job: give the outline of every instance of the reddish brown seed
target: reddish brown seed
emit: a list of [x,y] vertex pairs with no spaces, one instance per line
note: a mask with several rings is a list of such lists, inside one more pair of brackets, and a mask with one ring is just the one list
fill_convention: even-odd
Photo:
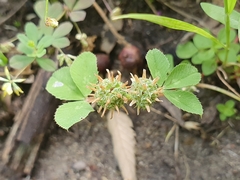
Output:
[[143,61],[140,50],[136,46],[130,45],[128,45],[123,48],[118,57],[121,62],[121,64],[123,67],[131,72],[136,73],[136,71],[138,68],[142,68],[143,62]]
[[109,69],[110,67],[110,62],[109,55],[101,53],[97,53],[99,54],[96,54],[97,59],[97,63],[98,71],[101,73],[106,73],[106,69]]

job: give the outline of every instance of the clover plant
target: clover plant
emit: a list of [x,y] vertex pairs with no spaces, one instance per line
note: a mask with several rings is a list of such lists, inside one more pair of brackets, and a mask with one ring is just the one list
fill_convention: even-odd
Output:
[[79,55],[74,61],[70,67],[63,67],[53,73],[46,86],[47,91],[57,98],[69,101],[60,106],[55,113],[55,119],[57,124],[63,128],[67,129],[87,116],[91,112],[94,110],[89,103],[96,103],[98,108],[98,112],[102,112],[102,116],[105,114],[106,110],[112,110],[122,108],[127,112],[124,106],[128,104],[131,106],[135,105],[138,115],[141,109],[143,109],[150,111],[150,106],[164,96],[180,109],[192,113],[202,115],[203,111],[202,107],[198,99],[192,92],[184,91],[182,88],[196,85],[201,80],[201,75],[194,66],[184,63],[178,65],[172,69],[171,68],[169,61],[163,53],[156,49],[153,49],[148,52],[146,56],[147,62],[153,79],[146,77],[146,73],[144,70],[142,77],[139,77],[131,74],[131,84],[121,82],[121,72],[115,78],[112,73],[108,71],[108,78],[103,79],[98,75],[96,57],[95,55],[89,52],[85,52]]
[[[237,35],[235,31],[231,29],[230,34],[230,49],[228,53],[227,60],[226,62],[225,62],[225,58],[227,54],[227,50],[223,48],[209,39],[198,34],[197,34],[193,37],[193,41],[189,41],[183,44],[178,44],[176,51],[177,56],[182,59],[188,59],[190,58],[192,63],[195,65],[201,65],[202,71],[205,76],[209,75],[215,72],[218,66],[220,66],[222,63],[235,63],[239,61],[238,55],[240,50],[240,45],[235,42]],[[225,43],[226,43],[225,29],[221,29],[219,32],[217,37],[220,42]]]
[[229,100],[224,104],[220,103],[216,105],[218,112],[219,110],[219,116],[221,121],[225,121],[226,119],[235,115],[237,111],[234,107],[235,105],[235,101],[231,100]]
[[86,12],[82,10],[85,9],[91,6],[95,0],[87,0],[89,1],[83,0],[64,0],[64,2],[66,6],[66,12],[67,16],[69,16],[71,21],[76,22],[83,21],[85,19],[86,13]]
[[17,35],[18,40],[20,41],[18,45],[17,46],[18,51],[24,53],[20,55],[15,55],[10,58],[10,66],[16,69],[22,69],[26,67],[35,61],[39,64],[40,67],[48,71],[53,71],[57,68],[56,67],[55,63],[50,59],[46,57],[45,56],[47,52],[46,48],[47,48],[52,45],[56,48],[63,48],[69,46],[70,42],[67,37],[63,37],[66,35],[70,32],[72,28],[72,24],[69,22],[65,22],[61,24],[55,29],[51,35],[47,35],[42,32],[34,23],[30,22],[28,22],[25,26],[25,34],[21,33]]

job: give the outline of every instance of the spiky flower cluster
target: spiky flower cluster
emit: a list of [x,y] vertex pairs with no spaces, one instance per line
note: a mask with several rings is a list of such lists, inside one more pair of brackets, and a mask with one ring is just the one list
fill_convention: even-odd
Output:
[[94,95],[94,101],[93,99],[92,104],[96,102],[99,107],[98,112],[99,114],[103,109],[102,116],[104,115],[106,110],[112,110],[117,109],[115,110],[119,111],[119,108],[123,108],[127,113],[127,111],[124,106],[124,104],[128,102],[128,97],[127,99],[128,94],[127,89],[128,89],[127,84],[129,82],[123,83],[121,81],[121,74],[122,73],[118,72],[118,75],[114,78],[112,71],[111,74],[107,69],[108,74],[108,78],[104,79],[102,79],[99,75],[98,78],[98,83],[93,85],[93,87],[91,88],[94,92],[93,97]]
[[121,74],[119,71],[117,76],[114,77],[112,72],[110,73],[107,69],[108,74],[108,78],[103,79],[98,75],[98,83],[93,85],[92,85],[91,89],[95,92],[91,94],[94,98],[91,103],[96,103],[99,107],[98,112],[100,113],[102,111],[102,117],[105,113],[107,109],[113,111],[115,108],[118,112],[121,107],[128,113],[123,104],[130,102],[129,106],[135,105],[137,109],[137,113],[138,115],[141,109],[147,109],[148,112],[150,112],[150,105],[156,101],[161,101],[157,98],[162,95],[161,88],[159,88],[157,84],[158,78],[152,79],[147,79],[145,70],[144,69],[142,77],[134,76],[131,74],[132,78],[131,79],[132,83],[130,87],[127,86],[128,82],[124,83],[121,82]]
[[150,106],[153,102],[160,101],[158,98],[161,94],[161,88],[158,88],[157,82],[159,79],[157,78],[153,79],[153,80],[149,78],[148,80],[146,77],[146,70],[143,70],[142,78],[141,76],[140,79],[137,75],[133,76],[131,73],[132,78],[131,79],[132,82],[131,87],[129,90],[131,93],[131,103],[128,105],[133,106],[131,105],[136,104],[137,110],[137,114],[139,114],[141,108],[142,109],[146,109],[149,113],[150,111]]

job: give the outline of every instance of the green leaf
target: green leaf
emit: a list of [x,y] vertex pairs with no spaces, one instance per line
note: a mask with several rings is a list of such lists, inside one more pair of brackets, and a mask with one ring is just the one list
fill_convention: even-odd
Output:
[[198,56],[201,54],[198,53],[194,55],[191,60],[194,65],[198,65],[203,63],[204,60]]
[[164,90],[164,92],[163,93],[166,98],[177,107],[183,110],[194,114],[198,114],[202,116],[203,112],[202,106],[200,102],[196,96],[193,93],[185,91],[177,90]]
[[86,16],[86,12],[84,11],[74,11],[70,13],[69,16],[71,20],[71,21],[76,22],[83,21],[84,20]]
[[34,3],[34,10],[38,16],[39,18],[44,19],[45,13],[45,1],[38,1]]
[[22,69],[26,67],[32,63],[35,59],[34,57],[30,57],[23,55],[14,55],[16,56],[12,56],[10,59],[10,66],[13,68],[18,69]]
[[90,52],[83,52],[76,58],[70,67],[70,73],[73,80],[79,89],[85,97],[89,95],[90,94],[92,90],[91,90],[87,87],[97,82],[97,78],[96,75],[98,74],[97,67],[97,60],[95,55]]
[[1,52],[0,53],[0,66],[6,66],[8,62],[8,60],[6,56]]
[[[200,4],[203,10],[207,15],[213,19],[215,19],[217,21],[222,22],[220,23],[225,24],[225,12],[224,8],[219,6],[208,3],[202,3]],[[230,26],[235,29],[239,28],[238,27],[238,21],[240,16],[240,12],[239,14],[238,12],[233,10],[231,14],[230,15]]]
[[219,112],[223,113],[225,109],[225,105],[223,104],[217,104],[217,106],[216,107]]
[[72,29],[73,26],[72,23],[68,22],[63,22],[65,23],[61,23],[56,29],[53,34],[54,39],[55,38],[59,38],[63,37],[68,34],[69,34]]
[[153,78],[159,77],[159,80],[157,84],[160,86],[162,86],[163,82],[165,81],[167,77],[167,73],[169,72],[170,64],[166,57],[162,52],[157,49],[152,49],[154,50],[149,50],[147,54],[146,53],[146,58],[149,69]]
[[215,59],[209,59],[211,60],[204,61],[202,64],[202,71],[205,76],[206,76],[210,75],[216,71],[217,67],[217,63]]
[[167,17],[155,15],[147,14],[134,13],[130,14],[127,14],[113,17],[114,20],[128,18],[136,19],[140,20],[144,20],[161,25],[169,28],[177,30],[181,30],[191,32],[193,32],[201,35],[212,40],[213,41],[218,44],[222,44],[218,41],[218,39],[213,36],[209,33],[203,29],[193,25],[180,20],[175,19]]
[[25,35],[21,33],[17,34],[17,36],[18,40],[26,46],[28,46],[29,38]]
[[37,46],[38,49],[41,49],[49,47],[52,43],[54,39],[51,35],[46,35],[42,37],[38,43]]
[[62,48],[66,47],[70,45],[70,42],[68,38],[64,37],[55,39],[54,40],[52,43],[52,47],[53,46],[56,48]]
[[23,53],[27,55],[28,54],[33,54],[34,53],[34,49],[30,47],[25,45],[26,44],[20,43],[18,43],[17,48],[18,51]]
[[227,7],[228,10],[229,15],[233,10],[236,4],[236,1],[238,0],[231,0],[229,1],[228,2],[228,9]]
[[188,86],[192,86],[198,84],[201,79],[201,75],[194,66],[185,63],[181,63],[175,67],[174,68],[167,78],[164,84],[164,89],[182,88]]
[[55,2],[49,6],[48,16],[52,18],[59,19],[62,15],[64,11],[63,6],[60,2]]
[[195,56],[193,56],[192,60],[193,64],[197,64],[197,62],[202,62],[198,64],[200,64],[205,61],[210,60],[208,59],[213,59],[215,55],[214,49],[209,49],[207,50],[202,50],[198,52]]
[[194,45],[199,49],[204,49],[211,48],[213,45],[213,41],[212,41],[209,39],[198,34],[196,34],[193,38]]
[[169,72],[174,68],[174,59],[172,55],[170,54],[165,54],[166,57],[170,65],[168,73]]
[[64,0],[64,2],[69,9],[72,10],[74,5],[76,1],[77,0]]
[[36,55],[34,57],[40,58],[46,54],[46,49],[37,49],[36,53],[35,51]]
[[224,114],[220,114],[220,119],[221,121],[225,121],[227,118]]
[[[231,49],[230,49],[228,53],[227,60],[227,62],[236,62],[237,60],[237,55],[235,50]],[[225,62],[225,59],[227,51],[228,50],[224,49],[220,51],[217,53],[217,54],[219,58],[222,62]]]
[[176,53],[178,57],[182,59],[186,59],[190,58],[195,54],[199,51],[198,50],[192,42],[188,42],[184,44],[178,44],[176,49]]
[[238,25],[238,29],[237,27],[238,31],[238,39],[240,39],[240,18],[239,16]]
[[30,22],[29,22],[27,23],[26,23],[25,27],[25,31],[26,35],[28,38],[28,39],[33,41],[35,45],[36,45],[40,35],[39,34],[38,35],[39,31],[37,27],[34,23]]
[[93,4],[95,0],[78,0],[73,9],[74,11],[77,10],[85,9],[89,7]]
[[[226,43],[227,42],[226,37],[226,31],[224,28],[222,29],[218,32],[218,38],[222,43]],[[230,42],[232,42],[236,37],[236,31],[231,29],[230,32]]]
[[224,104],[217,104],[217,106],[216,106],[218,111],[222,114],[227,117],[229,117],[233,116],[236,112],[236,110],[234,108],[235,102],[231,100],[228,101]]
[[228,108],[233,108],[235,105],[235,101],[231,100],[229,100],[225,103]]
[[55,71],[56,69],[56,65],[52,60],[45,58],[37,58],[36,60],[40,67],[47,71]]
[[70,74],[70,67],[64,67],[54,72],[50,78],[47,83],[46,90],[51,94],[57,98],[63,100],[83,100],[84,98],[84,97],[78,88],[73,81]]
[[67,130],[73,125],[78,122],[79,122],[89,115],[89,113],[94,111],[94,110],[87,102],[83,101],[77,101],[75,102],[69,102],[59,106],[55,113],[55,120],[58,125],[63,128]]

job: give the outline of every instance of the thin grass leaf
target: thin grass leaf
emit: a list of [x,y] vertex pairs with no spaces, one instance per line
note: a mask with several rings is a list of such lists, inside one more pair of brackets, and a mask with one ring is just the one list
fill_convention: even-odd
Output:
[[133,13],[131,14],[127,14],[113,17],[113,20],[129,18],[133,19],[144,20],[157,24],[173,29],[177,30],[181,30],[191,32],[193,32],[201,35],[212,40],[213,41],[218,44],[220,44],[222,43],[218,41],[218,39],[213,36],[209,33],[203,29],[186,22],[179,20],[167,17],[155,15],[147,14],[142,14],[138,13],[138,14]]

